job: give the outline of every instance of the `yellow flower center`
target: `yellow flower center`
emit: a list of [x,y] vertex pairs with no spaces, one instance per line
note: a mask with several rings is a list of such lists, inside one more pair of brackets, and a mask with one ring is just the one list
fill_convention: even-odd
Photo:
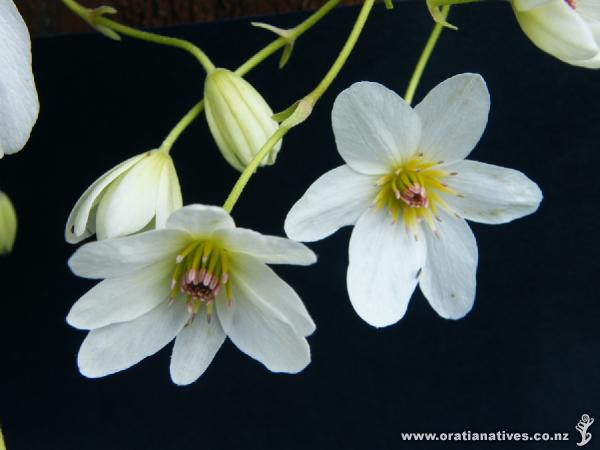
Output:
[[417,240],[416,228],[418,223],[425,221],[434,234],[437,234],[436,220],[440,221],[438,213],[439,209],[450,210],[440,194],[460,195],[443,182],[445,178],[456,175],[456,172],[447,172],[439,167],[444,161],[431,162],[423,159],[423,153],[418,153],[397,167],[392,173],[383,176],[378,180],[378,184],[381,188],[374,201],[374,206],[379,209],[387,208],[396,222],[401,218],[407,231],[412,231]]
[[188,245],[176,258],[176,265],[171,282],[171,292],[168,300],[173,303],[179,294],[183,294],[189,311],[193,319],[198,313],[204,304],[206,308],[207,319],[210,323],[214,306],[214,301],[222,288],[224,288],[228,302],[231,302],[231,284],[229,278],[229,260],[227,251],[211,240],[198,240]]

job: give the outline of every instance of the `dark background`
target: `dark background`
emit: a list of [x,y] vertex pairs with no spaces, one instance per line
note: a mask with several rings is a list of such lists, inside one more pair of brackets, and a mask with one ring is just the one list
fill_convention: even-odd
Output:
[[[267,14],[300,11],[318,7],[323,4],[323,0],[80,0],[83,5],[89,7],[96,7],[102,5],[114,6],[119,12],[119,17],[130,25],[140,27],[151,27],[173,25],[178,25],[219,20],[235,17],[246,17],[262,14]],[[42,36],[60,33],[91,30],[89,25],[83,21],[64,6],[60,0],[15,0],[33,36]],[[359,4],[363,0],[342,0],[342,4]]]
[[[538,183],[546,196],[537,214],[504,226],[473,225],[480,251],[476,304],[465,320],[447,321],[437,316],[419,292],[413,296],[407,315],[396,325],[379,331],[360,320],[349,303],[345,285],[349,228],[313,245],[320,263],[308,268],[276,268],[301,295],[316,321],[319,329],[310,339],[314,362],[298,376],[273,374],[226,342],[206,374],[189,388],[175,387],[168,376],[170,346],[131,369],[103,379],[87,380],[77,372],[76,355],[84,334],[64,323],[69,308],[93,283],[72,276],[65,262],[74,249],[63,241],[63,226],[78,195],[98,176],[126,158],[159,145],[171,127],[202,95],[203,75],[196,62],[183,52],[128,40],[116,43],[97,35],[55,37],[34,41],[34,66],[42,108],[28,148],[0,163],[2,187],[15,201],[21,227],[13,256],[0,259],[2,282],[0,313],[1,326],[0,415],[9,450],[48,449],[267,449],[574,448],[579,436],[573,428],[584,412],[600,421],[598,268],[599,234],[598,132],[600,73],[567,66],[538,51],[521,33],[507,4],[456,7],[450,20],[461,28],[459,32],[445,32],[417,93],[417,101],[438,82],[461,71],[480,72],[487,81],[493,98],[489,126],[471,158],[521,170]],[[342,163],[334,145],[329,116],[335,95],[357,80],[379,81],[402,94],[432,24],[424,6],[416,2],[388,12],[379,4],[347,66],[306,123],[289,133],[276,166],[254,177],[233,213],[238,224],[268,233],[283,234],[283,219],[291,206],[319,174]],[[310,90],[330,66],[358,10],[343,7],[299,40],[289,66],[279,72],[275,56],[247,77],[279,111]],[[237,175],[220,157],[202,117],[182,136],[173,151],[186,203],[222,204]],[[236,67],[272,37],[241,20],[163,30],[201,45],[219,66]],[[402,443],[401,431],[460,432],[464,431],[570,432],[570,443]],[[291,26],[306,16],[294,15],[269,19],[276,25]],[[595,436],[587,448],[600,448],[600,424],[589,428]]]

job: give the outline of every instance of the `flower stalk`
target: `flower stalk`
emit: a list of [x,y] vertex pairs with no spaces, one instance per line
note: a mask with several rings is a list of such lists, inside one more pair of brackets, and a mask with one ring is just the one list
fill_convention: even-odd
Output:
[[111,38],[119,40],[120,38],[118,33],[137,39],[182,49],[188,52],[194,56],[202,66],[207,73],[214,69],[214,65],[204,51],[187,40],[165,36],[149,32],[136,29],[116,22],[105,17],[105,14],[113,14],[117,12],[112,8],[103,7],[92,9],[83,7],[74,0],[62,0],[65,5],[72,11],[99,31]]
[[[404,97],[405,101],[410,105],[414,98],[415,93],[425,69],[428,62],[444,27],[444,22],[438,22],[434,27],[423,50],[412,75]],[[451,5],[447,4],[442,7],[441,14],[444,20],[448,17],[450,6]]]
[[371,11],[374,5],[374,0],[366,0],[363,4],[351,32],[338,56],[330,69],[315,89],[300,101],[297,108],[288,119],[282,122],[277,130],[265,144],[242,173],[233,188],[225,202],[223,208],[230,213],[240,197],[248,182],[258,167],[261,161],[271,152],[273,148],[287,133],[292,128],[303,122],[308,116],[314,105],[330,86],[345,64],[356,44],[365,25]]

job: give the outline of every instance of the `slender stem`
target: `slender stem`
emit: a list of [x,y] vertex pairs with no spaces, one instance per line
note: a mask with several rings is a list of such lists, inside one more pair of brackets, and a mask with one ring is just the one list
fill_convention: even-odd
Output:
[[105,26],[117,32],[133,38],[168,46],[179,48],[187,51],[195,57],[207,72],[214,70],[215,66],[205,53],[198,47],[190,42],[182,39],[164,36],[157,34],[136,29],[113,21],[103,17],[96,18],[96,23],[100,25]]
[[230,213],[237,202],[248,182],[260,164],[260,163],[280,140],[286,135],[290,128],[280,126],[275,132],[267,141],[261,149],[255,156],[250,163],[244,170],[238,179],[226,200],[223,207],[226,211]]
[[[431,33],[419,59],[409,83],[408,87],[404,96],[405,101],[409,104],[411,104],[414,98],[415,93],[428,61],[439,38],[444,27],[442,23],[437,23],[434,27],[432,33]],[[445,5],[442,9],[442,14],[445,20],[446,19],[450,9],[450,5]]]
[[179,137],[185,130],[198,116],[202,112],[204,108],[204,100],[202,99],[191,108],[180,120],[176,125],[169,133],[161,145],[160,150],[165,152],[168,154],[176,141]]
[[6,446],[4,441],[3,434],[1,428],[0,429],[0,450],[6,450]]
[[242,76],[249,72],[253,68],[278,50],[283,47],[289,42],[295,40],[307,31],[329,13],[333,8],[339,4],[341,0],[328,0],[325,4],[312,14],[304,21],[289,31],[288,37],[280,37],[265,47],[254,55],[238,68],[235,73]]
[[215,66],[204,52],[200,48],[188,41],[182,39],[164,36],[157,34],[136,29],[119,23],[109,19],[99,14],[94,16],[94,10],[88,9],[81,6],[74,0],[62,0],[64,4],[77,14],[94,26],[98,26],[107,28],[121,34],[137,39],[182,49],[187,51],[193,55],[199,62],[207,73],[214,70]]
[[[331,84],[347,60],[359,37],[362,31],[374,4],[374,0],[365,0],[351,32],[344,46],[330,69],[322,80],[314,90],[303,99],[313,105],[323,94]],[[253,158],[249,165],[244,170],[238,179],[223,206],[223,207],[230,214],[250,179],[256,171],[263,160],[272,150],[275,145],[283,138],[292,127],[283,122]]]
[[352,30],[348,38],[336,60],[326,75],[318,85],[307,97],[315,103],[329,87],[341,70],[351,53],[365,25],[374,4],[374,0],[365,0]]

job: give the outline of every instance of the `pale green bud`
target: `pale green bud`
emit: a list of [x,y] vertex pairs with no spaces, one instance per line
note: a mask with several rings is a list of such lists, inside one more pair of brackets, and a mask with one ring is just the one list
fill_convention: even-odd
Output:
[[[220,68],[209,73],[206,79],[204,96],[207,121],[212,134],[224,158],[237,170],[243,171],[278,127],[277,122],[272,118],[273,112],[262,96],[243,78],[228,70]],[[262,165],[273,165],[281,146],[280,140],[260,164]]]
[[17,219],[15,210],[12,203],[7,195],[0,191],[0,254],[6,254],[12,251],[16,237],[17,229]]

